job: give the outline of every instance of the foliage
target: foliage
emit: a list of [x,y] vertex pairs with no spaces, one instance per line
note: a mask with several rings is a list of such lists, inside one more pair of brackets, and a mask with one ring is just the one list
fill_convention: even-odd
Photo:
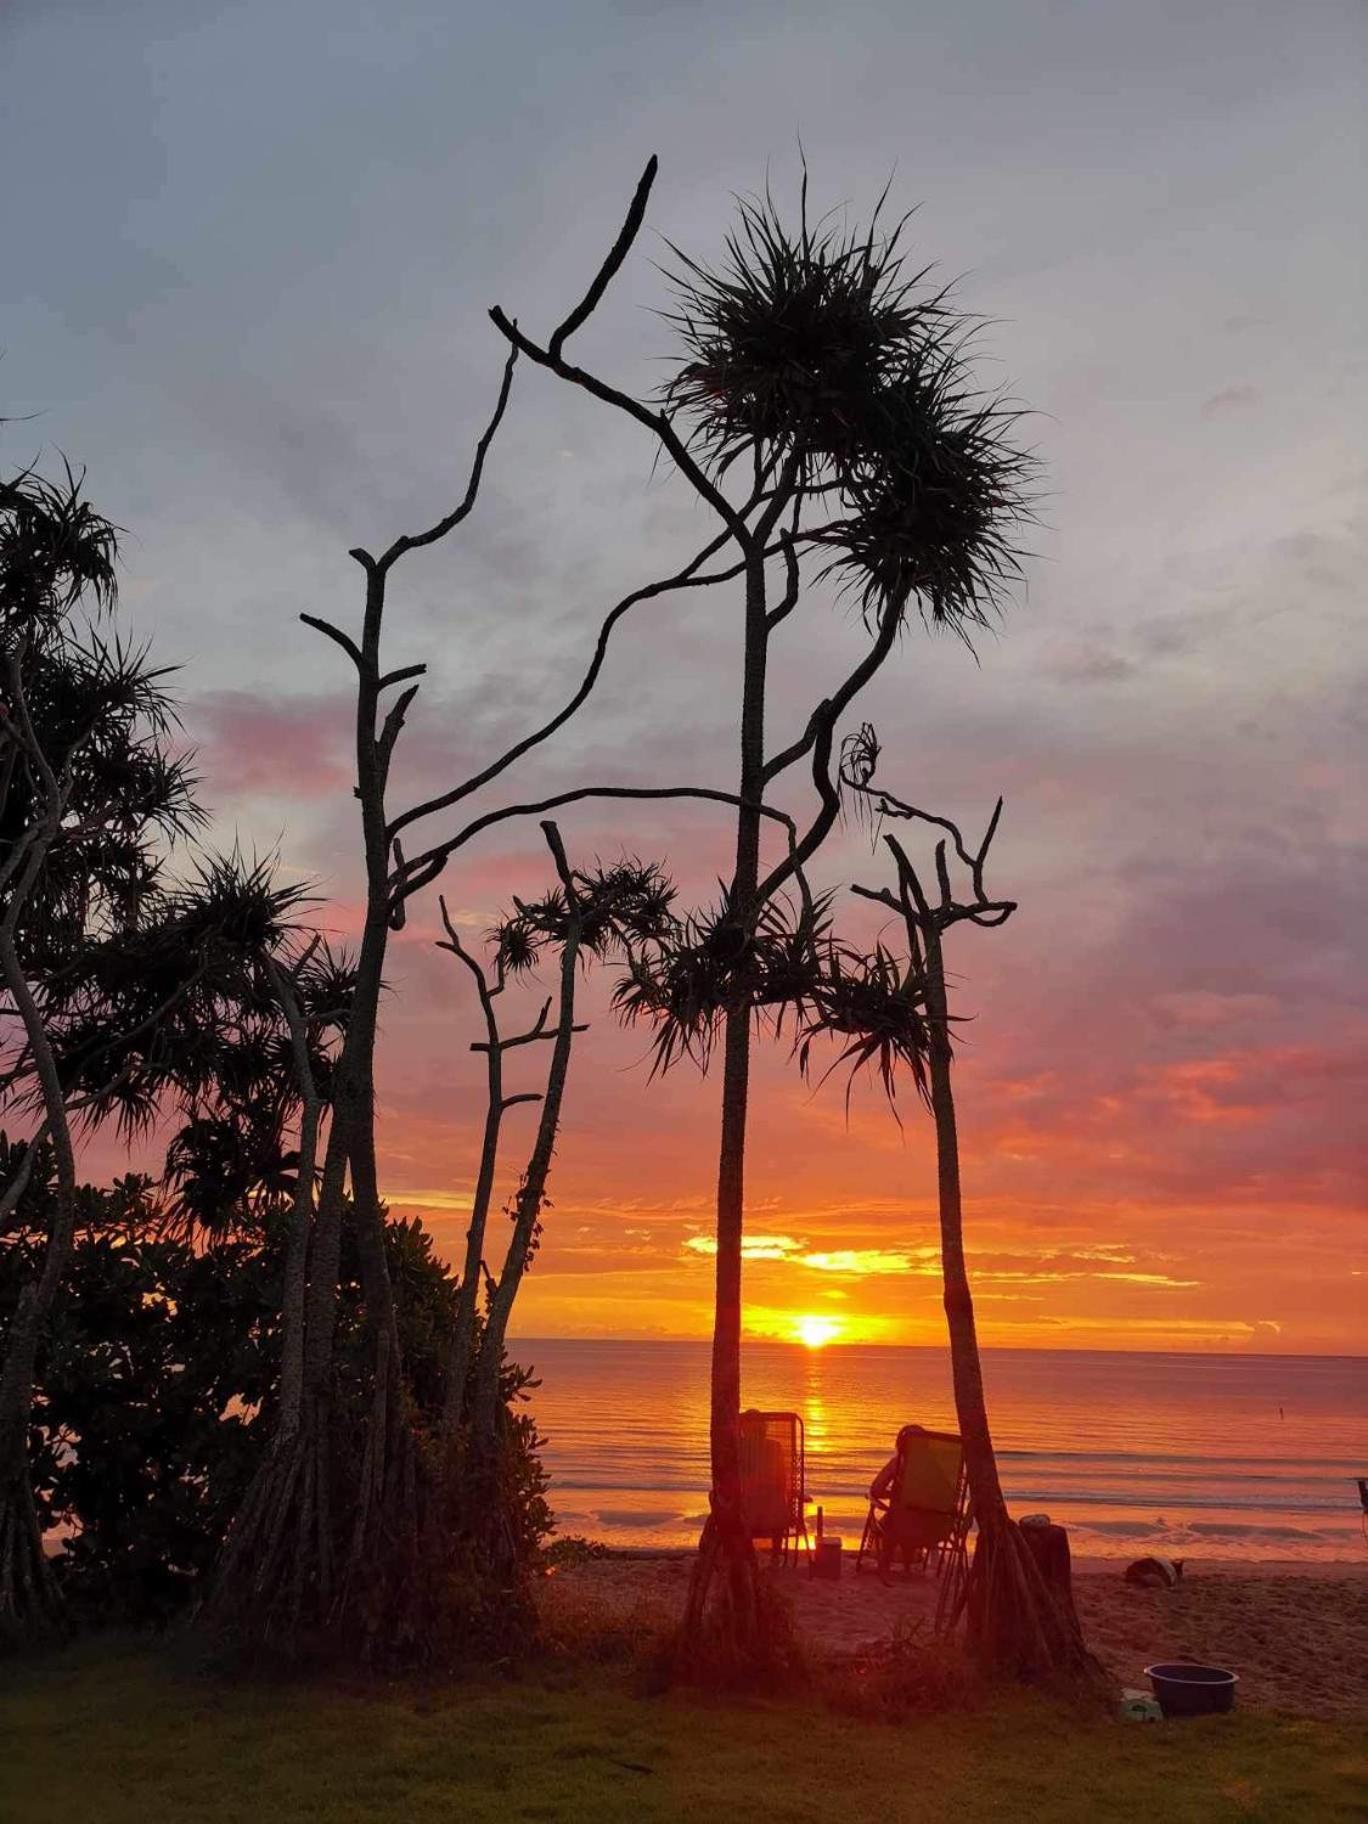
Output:
[[970,362],[976,323],[952,302],[947,287],[928,287],[929,268],[905,271],[903,241],[907,218],[881,229],[882,196],[866,229],[847,227],[833,217],[810,223],[805,171],[797,227],[787,224],[771,196],[743,200],[716,271],[674,249],[676,302],[667,318],[683,342],[684,355],[664,390],[664,404],[686,424],[694,447],[718,475],[748,452],[761,476],[789,475],[796,507],[816,498],[834,510],[825,523],[801,534],[830,555],[829,569],[854,588],[870,622],[887,606],[899,614],[914,599],[928,623],[968,634],[988,624],[1005,588],[1019,579],[1018,527],[1030,518],[1035,460],[1012,442],[1020,412],[972,384]]
[[949,627],[968,642],[973,629],[989,627],[1004,591],[1022,577],[1016,528],[1029,517],[1033,458],[1012,445],[1010,434],[1021,414],[1000,400],[975,393],[968,378],[963,347],[938,345],[907,350],[898,373],[879,394],[870,418],[868,444],[843,481],[848,508],[820,531],[817,542],[834,553],[830,568],[854,588],[869,619],[886,603],[916,600],[929,624]]
[[261,932],[253,945],[243,944],[238,993],[220,999],[211,1021],[204,1021],[196,1044],[182,1047],[182,1062],[187,1064],[183,1088],[190,1114],[168,1144],[164,1173],[172,1193],[171,1214],[188,1232],[223,1238],[256,1221],[263,1207],[283,1211],[295,1194],[299,1160],[290,1137],[298,1113],[299,1090],[286,1017],[262,958],[278,960],[289,974],[305,1025],[310,1072],[324,1103],[330,1099],[335,1053],[351,1003],[355,974],[351,959],[316,937],[304,947],[292,931]]
[[[626,857],[616,863],[569,871],[576,898],[577,940],[584,957],[601,960],[611,953],[665,936],[673,927],[674,885],[657,864]],[[504,915],[489,933],[499,967],[512,976],[534,970],[546,948],[564,946],[572,921],[565,889],[558,886],[531,903],[514,898],[514,912]]]
[[50,481],[29,468],[0,482],[0,633],[7,639],[57,625],[80,600],[89,599],[100,609],[111,608],[117,593],[118,529],[97,513],[83,495],[84,480],[65,463],[63,481]]
[[715,271],[672,247],[677,261],[675,306],[667,318],[684,346],[684,357],[665,389],[665,403],[689,423],[695,442],[722,471],[752,445],[769,457],[795,456],[810,484],[841,477],[861,452],[871,406],[888,384],[900,350],[919,339],[941,340],[949,327],[943,294],[917,295],[928,272],[904,275],[900,223],[885,235],[878,228],[879,205],[867,231],[842,228],[829,218],[813,227],[808,218],[805,175],[798,228],[788,227],[771,197],[739,200],[737,225],[726,237],[722,265]]
[[805,1076],[814,1068],[819,1042],[833,1039],[843,1046],[826,1074],[848,1064],[851,1082],[862,1068],[874,1072],[890,1101],[894,1100],[899,1069],[907,1069],[919,1093],[924,1095],[927,1036],[922,973],[880,945],[867,954],[833,936],[828,897],[770,900],[760,909],[749,936],[732,915],[725,889],[716,908],[675,923],[653,942],[638,949],[615,989],[614,1006],[627,1023],[645,1022],[653,1027],[653,1074],[669,1070],[686,1056],[706,1071],[728,1012],[745,1009],[780,1032],[791,1026],[794,1052]]
[[[279,1364],[284,1223],[272,1210],[261,1227],[198,1248],[167,1216],[148,1179],[126,1178],[107,1189],[82,1187],[67,1297],[55,1310],[41,1360],[30,1448],[41,1519],[66,1537],[56,1565],[77,1616],[87,1620],[164,1621],[185,1605],[210,1567],[267,1435]],[[387,1221],[385,1239],[401,1332],[420,1420],[436,1425],[455,1286],[419,1221]],[[354,1234],[349,1224],[344,1249],[339,1337],[339,1439],[356,1438],[365,1408],[368,1362]],[[551,1527],[535,1427],[526,1413],[508,1410],[508,1466],[521,1551],[530,1560]],[[52,1184],[37,1171],[0,1260],[0,1318],[12,1312],[45,1223]],[[508,1409],[519,1405],[530,1382],[510,1363],[501,1388]],[[0,1162],[12,1166],[18,1152],[0,1134]]]

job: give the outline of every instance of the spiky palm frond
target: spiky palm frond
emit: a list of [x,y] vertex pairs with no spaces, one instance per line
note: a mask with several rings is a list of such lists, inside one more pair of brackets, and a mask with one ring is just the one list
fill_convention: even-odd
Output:
[[64,462],[64,479],[51,482],[28,468],[0,483],[0,631],[9,634],[53,627],[84,597],[103,610],[112,606],[117,593],[116,569],[120,530],[93,510],[83,494],[84,478]]
[[808,998],[820,973],[820,954],[830,942],[830,898],[792,902],[780,896],[763,906],[750,931],[735,916],[725,887],[715,906],[680,922],[668,936],[631,955],[627,972],[616,985],[612,1003],[625,1024],[645,1023],[654,1026],[652,1076],[665,1072],[686,1057],[706,1072],[722,1022],[735,1010],[746,1010],[781,1030],[788,1020],[804,1021],[808,1013]]
[[929,1097],[929,1031],[926,1018],[924,977],[913,961],[900,958],[881,944],[868,954],[833,944],[822,955],[820,973],[807,1000],[807,1011],[794,1040],[794,1051],[805,1079],[812,1074],[815,1047],[820,1040],[845,1044],[823,1073],[819,1084],[845,1065],[849,1066],[846,1093],[847,1108],[855,1078],[864,1070],[876,1075],[890,1104],[895,1104],[898,1077],[905,1070],[923,1101]]
[[832,555],[827,569],[855,590],[867,620],[914,601],[928,625],[947,628],[968,641],[974,629],[990,627],[1005,591],[1021,577],[1020,530],[1031,521],[1034,457],[1014,444],[1013,433],[1021,414],[997,399],[976,393],[969,380],[963,350],[942,344],[931,350],[912,350],[871,407],[866,448],[845,479],[845,510],[817,536]]
[[564,945],[574,921],[578,923],[578,941],[584,958],[598,960],[664,936],[672,929],[675,888],[658,864],[626,856],[615,862],[570,871],[575,898],[573,912],[564,890],[557,887],[531,903],[514,899],[514,910],[499,920],[487,935],[506,974],[525,974],[536,967],[545,948]]
[[787,226],[771,197],[740,199],[737,225],[727,237],[720,267],[711,269],[673,247],[675,304],[664,316],[684,343],[685,357],[663,390],[665,407],[686,422],[696,448],[720,472],[752,444],[769,456],[796,458],[801,479],[812,481],[843,474],[863,448],[869,404],[883,388],[907,344],[937,341],[949,328],[943,294],[923,291],[927,271],[905,272],[901,245],[902,221],[884,233],[875,217],[866,230],[808,221],[805,177],[797,229]]

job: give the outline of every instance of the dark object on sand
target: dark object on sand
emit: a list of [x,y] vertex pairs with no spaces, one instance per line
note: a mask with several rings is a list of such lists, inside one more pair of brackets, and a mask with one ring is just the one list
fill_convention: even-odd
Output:
[[841,1578],[843,1555],[843,1544],[840,1536],[825,1534],[816,1544],[812,1561],[812,1574],[817,1577],[835,1581]]
[[1171,1588],[1182,1581],[1185,1561],[1150,1556],[1133,1561],[1124,1571],[1124,1580],[1131,1584],[1148,1588]]
[[1362,1524],[1365,1540],[1368,1541],[1368,1478],[1355,1478],[1362,1509]]
[[1227,1713],[1234,1707],[1238,1675],[1227,1669],[1186,1662],[1163,1662],[1145,1668],[1165,1718]]
[[1047,1585],[1059,1596],[1072,1604],[1071,1555],[1067,1532],[1064,1526],[1033,1516],[1021,1522],[1021,1533],[1033,1556]]

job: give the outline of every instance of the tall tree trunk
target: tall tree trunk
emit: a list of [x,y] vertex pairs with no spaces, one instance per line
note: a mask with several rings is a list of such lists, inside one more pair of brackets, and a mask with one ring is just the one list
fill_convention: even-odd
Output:
[[479,965],[472,962],[486,1025],[487,1065],[487,1099],[479,1168],[473,1196],[452,1336],[447,1360],[443,1423],[447,1453],[455,1450],[463,1424],[477,1324],[478,1300],[483,1271],[485,1238],[496,1175],[502,1122],[506,1109],[503,1084],[503,1048],[487,985]]
[[[708,1678],[747,1680],[769,1676],[791,1649],[791,1636],[772,1592],[762,1583],[742,1509],[738,1427],[740,1408],[745,1167],[753,1012],[742,997],[725,1013],[717,1199],[714,1324],[711,1363],[710,1432],[710,1511],[701,1536],[675,1656],[679,1669]],[[769,630],[761,529],[761,545],[748,554],[745,596],[745,634],[736,853],[730,900],[740,968],[744,970],[757,912],[764,775],[765,707]]]
[[270,1444],[228,1529],[204,1612],[214,1626],[263,1643],[282,1629],[287,1637],[303,1623],[310,1632],[318,1628],[330,1596],[331,1553],[328,1530],[327,1426],[321,1423],[317,1375],[309,1372],[309,1256],[316,1243],[315,1181],[323,1108],[309,1059],[307,1029],[293,984],[272,961],[267,968],[290,1029],[292,1061],[301,1102],[298,1175],[291,1214],[282,1295],[282,1351],[279,1400]]
[[1027,1679],[1082,1672],[1090,1663],[1071,1598],[1048,1587],[1019,1527],[1009,1517],[998,1473],[987,1410],[972,1295],[964,1251],[962,1196],[956,1114],[951,1080],[952,1051],[941,935],[932,918],[920,928],[924,943],[930,1091],[937,1146],[938,1186],[945,1310],[951,1354],[953,1387],[977,1538],[974,1555],[955,1617],[964,1612],[970,1649],[987,1670]]
[[940,935],[934,929],[925,933],[930,1092],[937,1147],[938,1189],[945,1310],[950,1343],[954,1392],[973,1510],[980,1532],[997,1529],[1006,1517],[1006,1508],[997,1469],[984,1392],[972,1294],[964,1252],[962,1198],[956,1115],[951,1079],[952,1057]]
[[19,1013],[40,1082],[47,1130],[54,1155],[56,1178],[54,1206],[40,1273],[23,1290],[5,1339],[4,1357],[0,1367],[0,1646],[60,1627],[63,1605],[45,1555],[32,1487],[28,1445],[38,1351],[43,1331],[73,1249],[76,1214],[76,1170],[70,1123],[54,1057],[43,1019],[18,958],[13,935],[22,897],[17,894],[0,927],[0,971]]
[[[358,675],[355,737],[367,880],[367,903],[349,1017],[333,1076],[332,1112],[309,1252],[298,1424],[275,1426],[268,1459],[230,1528],[205,1615],[216,1630],[293,1655],[326,1637],[356,1642],[387,1629],[386,1600],[371,1601],[361,1588],[370,1576],[388,1577],[393,1567],[385,1553],[370,1550],[398,1502],[413,1492],[403,1483],[412,1465],[401,1434],[406,1432],[395,1312],[383,1250],[383,1229],[374,1174],[374,1050],[389,928],[387,857],[384,829],[384,759],[377,746],[379,647],[385,579],[370,569]],[[333,1363],[348,1170],[352,1171],[352,1207],[373,1356],[371,1400],[359,1467],[351,1465],[342,1485],[334,1455]],[[402,1473],[394,1473],[398,1438]]]
[[289,1029],[292,1064],[300,1101],[297,1174],[288,1235],[282,1299],[282,1358],[279,1407],[279,1430],[292,1438],[300,1426],[304,1384],[305,1309],[308,1254],[314,1218],[318,1148],[322,1121],[322,1105],[309,1054],[309,1033],[294,983],[273,959],[267,958],[266,968]]
[[574,1034],[574,1013],[581,938],[579,919],[572,917],[561,954],[558,1021],[534,1143],[515,1205],[513,1230],[504,1264],[491,1299],[477,1363],[471,1421],[482,1451],[488,1452],[493,1444],[498,1412],[499,1388],[508,1328],[517,1294],[528,1266],[549,1177],[568,1077]]

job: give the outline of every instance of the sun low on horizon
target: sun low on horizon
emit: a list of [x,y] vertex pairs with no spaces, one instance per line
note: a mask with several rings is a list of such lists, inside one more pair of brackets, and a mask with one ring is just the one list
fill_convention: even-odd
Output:
[[815,1314],[800,1314],[792,1319],[792,1339],[809,1350],[819,1350],[832,1343],[842,1340],[844,1328],[842,1320],[831,1316]]

